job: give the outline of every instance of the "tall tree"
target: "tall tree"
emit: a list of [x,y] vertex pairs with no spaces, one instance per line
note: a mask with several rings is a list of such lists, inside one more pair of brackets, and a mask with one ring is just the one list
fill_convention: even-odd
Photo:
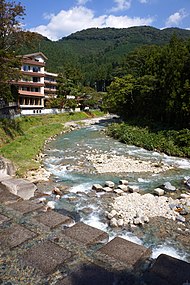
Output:
[[24,7],[19,2],[18,4],[13,1],[0,0],[0,67],[1,65],[0,72],[0,99],[6,102],[12,101],[15,93],[16,92],[12,92],[11,83],[14,79],[15,81],[19,76],[20,59],[15,56],[15,46],[17,46],[21,43],[23,39],[23,35],[21,32],[21,21],[25,13]]

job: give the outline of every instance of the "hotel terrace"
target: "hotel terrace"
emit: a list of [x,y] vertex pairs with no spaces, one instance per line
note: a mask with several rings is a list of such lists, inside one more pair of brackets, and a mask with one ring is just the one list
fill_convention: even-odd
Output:
[[19,100],[18,104],[22,114],[34,114],[41,113],[44,108],[44,102],[49,98],[56,98],[56,89],[57,81],[56,83],[57,74],[53,73],[46,72],[45,67],[47,58],[41,51],[36,53],[28,54],[22,56],[22,65],[21,69],[22,73],[22,77],[17,83],[19,95]]

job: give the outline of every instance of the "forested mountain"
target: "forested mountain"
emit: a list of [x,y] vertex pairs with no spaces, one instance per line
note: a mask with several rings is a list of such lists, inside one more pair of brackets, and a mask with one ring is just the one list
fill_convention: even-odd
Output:
[[140,26],[142,27],[122,28],[124,29],[107,28],[101,29],[97,28],[93,28],[74,33],[69,36],[65,37],[58,41],[54,42],[42,36],[38,35],[37,40],[34,41],[33,48],[29,48],[25,45],[17,52],[22,54],[32,52],[41,51],[48,57],[47,66],[47,70],[54,72],[61,72],[65,70],[74,70],[78,73],[81,81],[86,85],[97,86],[98,90],[104,91],[105,85],[109,84],[111,80],[114,76],[119,75],[125,64],[127,54],[140,46],[147,45],[163,45],[169,42],[174,33],[179,38],[185,40],[190,39],[190,31],[177,28],[170,28],[161,30],[147,26]]

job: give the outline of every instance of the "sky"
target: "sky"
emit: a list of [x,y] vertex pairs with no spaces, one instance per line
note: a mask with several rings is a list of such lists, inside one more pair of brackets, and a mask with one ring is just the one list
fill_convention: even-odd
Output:
[[169,27],[177,27],[186,29],[190,29],[190,0],[22,0],[18,0],[25,8],[26,15],[24,19],[23,28],[30,31],[37,32],[45,36],[54,41],[78,31],[92,27],[99,28],[111,27],[118,28],[127,28],[133,26],[139,26],[143,25],[152,26],[161,29]]

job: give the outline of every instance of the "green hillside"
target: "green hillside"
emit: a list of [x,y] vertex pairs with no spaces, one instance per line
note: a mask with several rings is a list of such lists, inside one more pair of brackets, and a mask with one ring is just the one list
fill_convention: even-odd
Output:
[[34,43],[33,48],[24,47],[18,52],[21,53],[35,52],[39,50],[43,52],[48,57],[47,66],[47,70],[54,72],[60,72],[70,67],[76,67],[80,72],[83,79],[83,83],[93,86],[96,82],[97,85],[99,81],[102,87],[102,81],[109,82],[115,74],[115,69],[125,63],[125,59],[127,54],[136,48],[143,45],[162,45],[169,42],[173,34],[182,39],[186,40],[190,38],[190,31],[177,28],[169,28],[161,30],[147,26],[143,26],[139,27],[135,27],[119,29],[111,28],[106,28],[102,29],[96,28],[92,28],[74,33],[55,42],[49,40],[39,35],[37,40]]

